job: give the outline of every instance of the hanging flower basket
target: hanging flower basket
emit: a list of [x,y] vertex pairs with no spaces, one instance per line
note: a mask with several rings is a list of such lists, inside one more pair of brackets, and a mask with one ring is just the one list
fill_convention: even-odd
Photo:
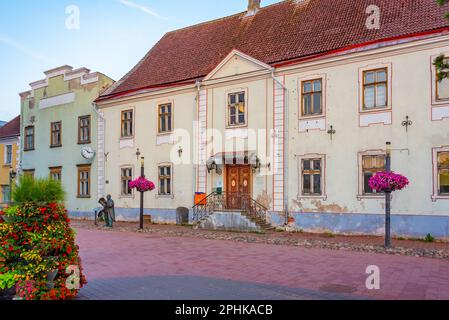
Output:
[[138,192],[142,192],[153,191],[155,188],[155,184],[152,182],[143,177],[140,177],[135,180],[134,180],[129,183],[129,187],[132,189],[136,189]]
[[405,189],[410,183],[408,179],[402,175],[391,172],[389,173],[383,172],[375,174],[369,181],[370,188],[378,192],[390,192],[399,191]]

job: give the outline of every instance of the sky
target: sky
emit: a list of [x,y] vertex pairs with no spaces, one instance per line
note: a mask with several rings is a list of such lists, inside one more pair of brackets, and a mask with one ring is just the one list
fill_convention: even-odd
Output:
[[[29,83],[46,78],[42,72],[64,65],[69,65],[75,68],[83,67],[106,74],[114,80],[118,80],[130,70],[151,48],[165,33],[179,28],[245,11],[248,3],[246,0],[74,0],[1,0],[0,8],[0,120],[8,121],[20,114],[20,92],[30,90]],[[280,1],[278,0],[262,0],[262,7]]]

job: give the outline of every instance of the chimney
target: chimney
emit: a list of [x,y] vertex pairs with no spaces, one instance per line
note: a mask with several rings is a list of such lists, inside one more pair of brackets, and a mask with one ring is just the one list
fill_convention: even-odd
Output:
[[247,16],[251,16],[254,15],[260,10],[261,0],[249,0],[248,3],[248,7]]

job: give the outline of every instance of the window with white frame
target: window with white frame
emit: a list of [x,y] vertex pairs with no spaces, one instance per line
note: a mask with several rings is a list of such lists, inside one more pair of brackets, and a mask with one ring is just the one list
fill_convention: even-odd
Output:
[[299,176],[298,179],[298,198],[322,198],[323,200],[327,200],[325,179],[326,179],[326,154],[306,154],[298,157],[298,172]]
[[438,190],[438,195],[441,196],[449,196],[449,151],[445,151],[443,152],[438,152],[437,155],[437,160]]
[[10,187],[9,185],[3,185],[5,186],[1,186],[2,194],[1,204],[2,203],[9,203],[10,201],[10,196],[11,192]]
[[159,121],[158,126],[158,131],[160,134],[171,133],[173,130],[173,110],[172,103],[168,103],[166,104],[162,104],[158,106],[158,117]]
[[133,168],[131,167],[124,167],[126,168],[121,168],[121,195],[125,197],[133,196],[132,195],[132,190],[129,185],[133,178]]
[[246,109],[245,92],[241,92],[237,93],[232,93],[228,95],[228,124],[227,122],[228,127],[241,126],[246,125]]
[[5,148],[5,159],[4,164],[6,165],[10,165],[12,164],[13,150],[12,145],[6,145]]
[[302,108],[301,113],[302,117],[318,116],[323,114],[323,79],[317,79],[311,80],[303,81],[301,86],[302,88]]
[[168,196],[172,195],[172,169],[171,165],[161,165],[158,167],[159,175],[158,173],[159,187],[159,195],[164,196]]
[[323,176],[323,162],[321,158],[309,158],[307,159],[302,159],[301,162],[302,170],[301,174],[302,178],[302,187],[301,194],[304,196],[323,196],[323,182],[322,184]]
[[376,191],[369,186],[369,182],[372,177],[378,173],[386,171],[386,154],[380,155],[362,155],[362,177],[363,195],[375,195]]
[[90,198],[91,192],[91,166],[89,165],[80,165],[82,166],[78,166],[78,198]]
[[50,179],[54,180],[55,181],[61,182],[62,180],[62,167],[51,167],[50,169],[49,167],[50,173]]
[[363,72],[363,110],[366,111],[385,108],[388,106],[388,68],[379,68],[381,69],[369,70]]

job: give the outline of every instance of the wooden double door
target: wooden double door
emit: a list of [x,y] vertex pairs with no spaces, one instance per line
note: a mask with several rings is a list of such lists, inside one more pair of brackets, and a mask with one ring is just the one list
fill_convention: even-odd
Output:
[[228,209],[233,210],[245,210],[248,206],[252,191],[252,173],[250,165],[228,165],[226,168],[226,204]]

